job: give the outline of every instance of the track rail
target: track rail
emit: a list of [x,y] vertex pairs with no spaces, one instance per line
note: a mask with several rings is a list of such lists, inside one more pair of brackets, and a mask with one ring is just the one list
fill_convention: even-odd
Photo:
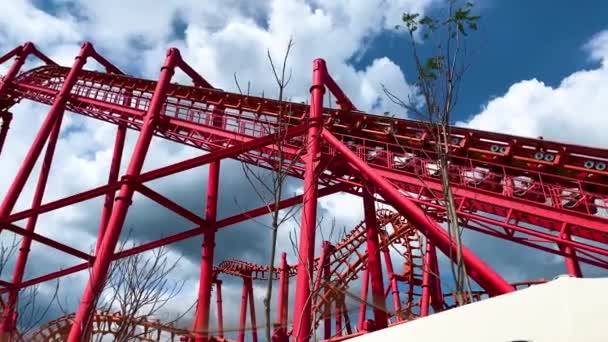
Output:
[[[521,239],[541,239],[545,242],[568,244],[593,255],[596,265],[607,266],[608,251],[586,242],[563,241],[558,234],[567,230],[572,236],[606,244],[608,240],[607,204],[608,200],[608,173],[603,166],[608,159],[607,150],[452,127],[452,162],[450,172],[460,216],[473,225],[480,222],[509,232],[505,237],[519,243]],[[216,151],[232,144],[275,132],[278,112],[284,108],[290,125],[306,123],[308,106],[296,103],[283,103],[273,100],[224,92],[219,90],[171,84],[162,113],[163,122],[155,132],[157,136],[208,151]],[[401,189],[402,193],[423,206],[441,211],[441,186],[437,176],[438,165],[433,160],[433,139],[424,123],[410,120],[386,118],[358,112],[324,108],[325,126],[375,169]],[[120,75],[83,71],[71,93],[67,108],[73,112],[115,124],[122,123],[132,129],[139,130],[156,82]],[[50,105],[56,96],[69,69],[57,66],[45,66],[21,74],[10,85],[10,96],[0,101],[5,110],[23,98]],[[361,186],[360,176],[349,171],[332,148],[324,145],[325,172],[321,176],[321,182],[326,185],[338,183]],[[289,140],[284,151],[287,160],[285,172],[294,177],[303,178],[303,163],[300,157],[305,141],[300,137]],[[277,164],[273,145],[237,155],[237,159],[250,164],[271,169]],[[553,252],[559,254],[560,250],[554,247]]]

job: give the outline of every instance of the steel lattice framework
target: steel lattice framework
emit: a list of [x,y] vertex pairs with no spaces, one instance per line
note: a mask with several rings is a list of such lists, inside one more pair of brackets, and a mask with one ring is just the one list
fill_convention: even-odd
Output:
[[[192,329],[181,329],[141,320],[133,324],[158,332],[157,341],[163,331],[196,342],[224,336],[220,276],[235,276],[244,279],[238,339],[244,340],[248,305],[253,339],[257,339],[252,281],[271,277],[279,282],[278,305],[274,339],[307,341],[323,322],[322,336],[339,340],[450,308],[450,294],[442,293],[436,249],[448,256],[456,255],[456,247],[441,224],[446,220],[433,138],[424,122],[371,115],[359,111],[330,75],[324,61],[318,58],[313,64],[310,105],[282,102],[270,99],[231,93],[215,89],[182,59],[178,50],[169,48],[157,82],[126,75],[95,51],[91,43],[84,43],[72,67],[59,66],[35,48],[32,43],[25,43],[0,58],[0,64],[15,60],[0,81],[0,152],[13,118],[9,108],[25,99],[51,106],[0,207],[0,228],[24,236],[11,281],[0,280],[0,294],[4,294],[1,330],[4,335],[15,333],[15,305],[20,289],[90,268],[91,275],[76,313],[51,322],[32,334],[30,338],[79,340],[89,332],[112,333],[95,327],[117,318],[116,314],[95,312],[94,303],[102,288],[112,261],[190,238],[203,236],[199,295]],[[608,150],[453,127],[450,132],[450,177],[461,227],[564,257],[568,274],[582,278],[580,262],[608,270]],[[275,171],[280,164],[287,175],[304,180],[304,194],[280,201],[280,208],[303,204],[297,264],[288,266],[284,253],[277,268],[231,259],[214,265],[215,234],[220,229],[270,212],[265,206],[226,218],[216,218],[220,161],[228,158]],[[42,200],[65,110],[117,125],[114,153],[106,185],[44,204]],[[38,215],[104,195],[96,252],[92,255],[34,232]],[[116,253],[115,248],[135,191],[194,223],[193,228]],[[317,198],[343,191],[363,198],[364,220],[338,243],[323,242],[320,256],[314,257]],[[208,164],[209,170],[205,216],[199,215],[146,186],[147,182]],[[465,246],[461,252],[470,276],[483,290],[474,294],[479,298],[504,294],[536,282],[511,284]],[[83,263],[31,279],[24,279],[24,272],[32,240],[81,259]],[[153,136],[159,137],[207,151],[200,156],[147,172],[141,172]],[[16,203],[45,145],[44,159],[30,209],[13,212]],[[356,331],[351,325],[346,299],[350,294],[346,289],[360,278],[362,289]],[[127,128],[140,132],[125,173],[119,174]],[[212,286],[215,290],[218,315],[218,329],[208,326]],[[293,325],[288,319],[289,278],[296,277]],[[405,270],[401,275],[392,270],[395,257],[388,250],[400,245]],[[21,69],[29,55],[39,58],[46,65],[21,73]],[[192,87],[170,82],[177,68],[192,79]],[[105,73],[82,69],[89,58],[105,67]],[[337,100],[337,109],[322,107],[326,90]],[[375,209],[378,201],[389,204],[395,210]],[[278,161],[277,140],[281,142],[283,163]],[[367,305],[373,310],[373,319],[366,319]],[[281,131],[280,116],[289,126]],[[14,224],[27,219],[25,228]],[[370,284],[372,296],[368,304],[367,295]],[[385,304],[389,294],[393,305]],[[92,327],[82,323],[93,321]]]

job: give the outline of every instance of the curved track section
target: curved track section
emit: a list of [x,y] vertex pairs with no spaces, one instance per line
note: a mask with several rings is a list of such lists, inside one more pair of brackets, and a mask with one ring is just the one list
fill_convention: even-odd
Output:
[[[169,341],[173,342],[186,341],[190,336],[190,332],[186,329],[181,329],[169,324],[164,324],[157,320],[142,318],[133,319],[123,317],[120,313],[98,312],[94,315],[92,336],[94,340],[107,340],[107,338],[116,338],[117,335],[121,335],[121,329],[134,327],[134,334],[130,334],[125,340],[146,342]],[[46,324],[37,330],[32,332],[21,338],[23,342],[38,341],[42,342],[65,341],[68,333],[73,321],[74,314],[70,314],[54,320]],[[218,341],[228,341],[223,339]]]
[[[389,312],[389,316],[400,316],[404,314],[409,317],[419,304],[420,288],[422,280],[422,260],[423,252],[421,246],[420,233],[413,227],[400,215],[392,210],[381,209],[376,212],[378,227],[381,231],[381,241],[379,247],[381,251],[387,249],[398,253],[402,258],[404,272],[400,276],[403,286],[400,286],[400,293],[405,296],[405,300],[401,302],[401,312]],[[365,269],[367,260],[366,247],[366,234],[365,222],[361,222],[341,241],[337,244],[329,262],[331,276],[329,286],[322,287],[317,294],[314,309],[316,313],[315,318],[315,328],[319,325],[323,317],[324,307],[335,302],[337,292],[344,292],[351,286],[351,282],[359,278],[360,272]]]

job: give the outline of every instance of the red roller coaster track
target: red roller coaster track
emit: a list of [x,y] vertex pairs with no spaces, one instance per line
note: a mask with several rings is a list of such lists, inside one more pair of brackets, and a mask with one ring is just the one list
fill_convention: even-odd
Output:
[[[29,42],[0,57],[0,64],[15,60],[0,82],[0,152],[9,131],[12,105],[26,99],[51,106],[0,207],[0,228],[24,236],[11,281],[0,280],[0,293],[5,295],[0,329],[6,334],[15,332],[15,305],[20,289],[90,268],[92,273],[76,313],[43,327],[38,333],[49,330],[75,342],[89,329],[82,322],[112,321],[111,314],[95,313],[94,301],[101,292],[111,261],[182,240],[204,235],[198,300],[193,328],[182,330],[156,325],[154,329],[168,331],[199,342],[223,334],[220,273],[243,278],[239,341],[244,338],[247,305],[249,301],[252,327],[256,327],[251,281],[271,277],[279,281],[276,338],[285,340],[288,330],[293,340],[307,341],[323,320],[323,337],[350,336],[449,308],[440,283],[436,249],[450,257],[457,248],[440,224],[446,220],[432,136],[423,122],[372,115],[359,111],[331,77],[323,60],[314,60],[309,105],[290,103],[216,90],[181,58],[178,49],[169,49],[157,82],[128,76],[96,52],[90,43],[84,43],[71,68],[57,65]],[[451,162],[448,169],[462,227],[564,257],[567,273],[582,278],[580,262],[608,270],[608,150],[453,127],[450,134]],[[268,267],[232,259],[214,266],[215,233],[220,229],[270,212],[266,206],[226,218],[216,218],[220,159],[230,158],[275,171],[280,164],[288,175],[304,180],[304,194],[281,201],[281,209],[303,202],[297,265],[287,265],[285,258],[271,275]],[[41,203],[65,110],[117,125],[115,147],[107,184],[59,200]],[[34,232],[38,215],[105,195],[101,211],[96,253],[92,255]],[[135,191],[194,223],[194,228],[117,253],[114,251]],[[317,198],[343,191],[363,198],[365,220],[337,244],[323,243],[321,255],[314,258]],[[147,182],[204,165],[210,164],[205,216],[198,215],[146,186]],[[24,279],[24,272],[32,240],[84,260],[81,264],[31,279]],[[153,135],[207,151],[202,155],[151,171],[141,172]],[[477,295],[497,296],[517,289],[465,246],[462,253],[470,277],[483,289]],[[45,145],[44,160],[30,209],[14,212],[15,205]],[[357,279],[363,280],[356,333],[351,327],[345,289]],[[118,177],[127,128],[140,132],[125,173]],[[217,287],[218,331],[208,327],[212,284]],[[297,278],[293,322],[287,322],[289,277]],[[403,249],[404,274],[393,271],[393,257],[388,250],[398,245]],[[181,69],[193,81],[193,87],[170,83],[176,69]],[[20,73],[27,57],[36,56],[46,65]],[[105,73],[82,69],[90,57],[106,68]],[[326,90],[337,99],[338,109],[322,107]],[[278,163],[276,140],[283,139],[282,156],[288,163]],[[396,211],[376,210],[377,200],[390,205]],[[286,131],[279,131],[279,114],[290,124]],[[366,302],[373,312],[373,320],[366,320]],[[367,286],[371,285],[372,299],[367,303]],[[392,298],[392,306],[385,304],[389,292]],[[27,219],[25,228],[14,223]]]

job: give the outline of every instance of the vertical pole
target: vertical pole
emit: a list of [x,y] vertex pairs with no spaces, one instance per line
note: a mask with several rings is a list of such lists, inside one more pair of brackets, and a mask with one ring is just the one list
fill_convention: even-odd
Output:
[[[198,297],[194,330],[196,334],[195,342],[202,342],[206,340],[208,332],[210,301],[213,267],[213,262],[216,230],[212,229],[204,235],[202,247],[202,257]],[[210,164],[207,190],[206,213],[206,220],[209,225],[214,226],[216,221],[217,211],[217,204],[219,183],[220,165],[220,161],[215,161]]]
[[244,342],[245,336],[246,325],[247,305],[248,290],[246,277],[244,277],[243,282],[241,302],[240,311],[240,321],[238,339],[239,342]]
[[247,280],[248,284],[247,283],[249,301],[250,313],[251,330],[252,336],[252,340],[253,342],[257,342],[258,341],[257,336],[257,327],[255,310],[254,299],[252,282],[252,278],[250,276]]
[[431,283],[431,305],[435,313],[439,312],[443,310],[443,305],[444,301],[441,286],[441,278],[439,273],[439,269],[436,248],[430,241],[430,246],[428,246],[427,251],[428,256],[431,261],[431,268],[432,272]]
[[424,256],[423,265],[423,270],[422,289],[420,311],[420,317],[426,317],[429,313],[429,305],[430,307],[432,289],[431,280],[433,277],[432,273],[433,271],[431,255],[430,251],[433,247],[430,241],[429,242],[427,238],[426,251]]
[[0,156],[3,149],[3,146],[5,142],[13,115],[9,112],[5,112],[2,116],[2,124],[0,127]]
[[[78,75],[85,64],[93,49],[91,44],[87,42],[83,44],[77,57],[73,65],[65,79],[61,89],[55,98],[53,103],[34,140],[30,146],[30,148],[0,206],[0,218],[7,216],[11,213],[38,158],[55,123],[60,115],[62,115],[71,90],[77,80]],[[5,78],[4,83],[0,84],[0,95],[4,92],[8,79],[13,78],[25,60],[18,57]]]
[[393,303],[395,314],[395,318],[397,322],[400,321],[400,317],[398,314],[401,310],[401,306],[398,286],[397,279],[396,279],[392,262],[389,249],[386,246],[382,251],[385,261],[390,282],[390,286],[393,298]]
[[371,193],[364,188],[363,194],[364,212],[365,216],[367,243],[367,267],[371,282],[372,298],[374,306],[373,308],[375,321],[377,329],[384,329],[387,325],[386,305],[385,301],[382,268],[381,264],[377,220],[376,219],[375,201]]
[[220,280],[216,280],[216,293],[217,313],[218,335],[219,337],[223,337],[224,333],[223,332],[223,315],[222,298],[222,294],[221,289],[222,281]]
[[[578,278],[582,278],[582,271],[580,267],[576,253],[573,247],[567,245],[563,245],[558,247],[564,252],[565,256],[566,269],[569,275]],[[560,238],[565,241],[571,241],[571,236],[565,223],[560,233]]]
[[[49,138],[48,145],[46,150],[32,202],[32,210],[38,210],[42,202],[48,179],[56,146],[59,136],[63,114],[57,118]],[[2,320],[0,327],[0,334],[5,337],[7,333],[12,334],[16,328],[14,318],[19,289],[11,289],[3,311]],[[14,270],[12,280],[12,284],[20,284],[22,281],[32,241],[31,236],[24,236],[22,240]],[[39,214],[34,213],[28,218],[25,229],[29,232],[34,232]]]
[[[317,284],[315,284],[315,291],[319,291],[321,286],[321,279],[323,279],[324,283],[328,284],[330,280],[330,273],[329,256],[330,250],[332,246],[329,241],[323,241],[318,273]],[[329,299],[330,288],[326,287],[325,290],[325,296],[326,300],[323,313],[324,317],[324,338],[328,340],[331,336],[331,302]]]
[[284,330],[287,326],[288,300],[288,293],[289,271],[287,261],[287,253],[283,252],[281,255],[280,271],[279,280],[278,304],[277,317],[277,321]]
[[307,146],[306,164],[304,178],[303,206],[298,254],[298,270],[296,280],[296,295],[294,309],[294,334],[296,342],[305,342],[309,340],[311,332],[311,307],[310,298],[311,290],[310,283],[313,271],[314,249],[318,188],[318,175],[316,168],[319,150],[319,138],[323,105],[325,70],[325,64],[324,60],[316,59],[313,65],[313,81],[310,89],[311,97]]
[[[128,182],[121,185],[120,191],[109,219],[108,224],[92,268],[91,274],[74,319],[68,338],[68,342],[81,342],[83,333],[87,330],[91,323],[90,317],[95,307],[97,299],[103,288],[118,239],[126,218],[127,213],[135,190],[134,184]],[[178,49],[169,49],[167,56],[147,112],[126,173],[125,177],[134,180],[140,175],[143,165],[158,119],[166,98],[166,93],[176,65],[180,58]]]
[[[126,125],[120,124],[117,129],[114,145],[114,149],[109,172],[108,180],[108,184],[115,183],[118,179],[126,135]],[[99,250],[107,225],[111,213],[113,208],[115,197],[115,191],[111,191],[106,194],[102,211],[95,251]]]
[[369,271],[366,267],[363,272],[362,283],[359,313],[358,318],[358,329],[359,331],[363,330],[364,324],[366,317],[367,300],[368,294],[369,275]]

